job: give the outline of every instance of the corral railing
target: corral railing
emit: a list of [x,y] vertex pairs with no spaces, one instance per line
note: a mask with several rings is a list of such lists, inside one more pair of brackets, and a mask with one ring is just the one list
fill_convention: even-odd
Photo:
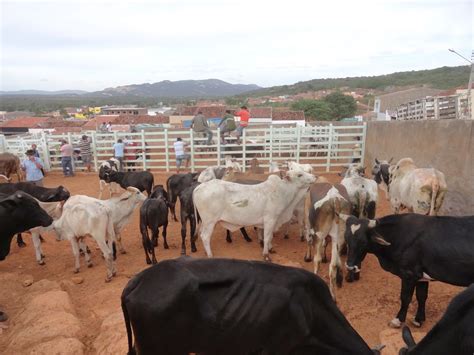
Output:
[[[222,144],[220,131],[213,130],[213,144],[205,145],[206,139],[189,129],[183,130],[167,129],[155,131],[143,131],[135,133],[119,132],[108,133],[94,132],[85,132],[90,137],[93,154],[93,165],[96,171],[102,162],[113,157],[113,144],[120,138],[126,142],[125,157],[125,169],[149,170],[170,172],[175,169],[175,157],[173,144],[179,136],[188,144],[188,151],[191,156],[190,167],[192,171],[199,171],[211,165],[223,164],[226,155],[234,157],[247,170],[250,160],[254,157],[258,159],[260,166],[267,168],[271,162],[284,163],[287,159],[310,164],[318,171],[339,171],[341,167],[346,165],[358,157],[364,163],[364,149],[366,133],[366,123],[359,125],[340,126],[336,125],[296,127],[282,127],[246,128],[241,139],[241,144],[236,144],[235,137],[226,137],[226,144]],[[36,144],[47,170],[61,170],[60,139],[64,139],[72,144],[77,152],[79,141],[84,133],[53,134],[39,133],[40,134],[10,137],[0,136],[0,150],[11,152],[22,157],[32,144]],[[80,155],[76,154],[74,161],[75,168],[80,170],[83,168]]]

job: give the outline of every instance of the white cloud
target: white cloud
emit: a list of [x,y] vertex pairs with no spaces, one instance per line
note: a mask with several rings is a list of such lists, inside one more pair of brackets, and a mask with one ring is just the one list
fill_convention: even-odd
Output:
[[1,5],[1,90],[30,89],[72,89],[99,90],[105,87],[152,81],[215,78],[242,83],[254,83],[265,86],[284,84],[321,77],[373,75],[403,70],[410,70],[464,64],[461,59],[448,52],[446,48],[454,48],[468,57],[472,46],[472,5],[470,1],[454,1],[446,0],[434,2],[426,0],[400,1],[341,1],[324,2],[296,0],[290,1],[252,1],[248,0],[230,1],[72,1],[3,1]]

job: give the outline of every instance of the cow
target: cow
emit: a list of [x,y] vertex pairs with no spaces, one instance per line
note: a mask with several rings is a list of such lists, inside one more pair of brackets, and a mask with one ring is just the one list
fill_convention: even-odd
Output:
[[212,166],[205,169],[200,173],[198,179],[197,177],[197,181],[201,183],[209,181],[215,179],[222,179],[226,171],[226,167],[224,166]]
[[225,228],[231,231],[247,226],[254,226],[264,230],[264,237],[263,256],[265,260],[270,261],[269,253],[272,248],[271,242],[274,232],[283,224],[290,220],[296,205],[306,193],[311,184],[315,182],[316,178],[310,174],[298,171],[288,171],[284,179],[274,175],[269,176],[267,180],[257,185],[244,185],[218,180],[212,180],[198,186],[193,193],[193,199],[195,207],[199,213],[202,223],[200,234],[207,256],[212,258],[212,252],[210,246],[211,236],[217,222]]
[[474,216],[460,217],[444,217],[429,216],[409,213],[398,215],[391,215],[375,220],[360,219],[346,214],[340,214],[340,218],[346,221],[345,241],[348,245],[348,254],[346,266],[350,270],[357,270],[367,253],[372,253],[377,257],[382,268],[401,278],[401,307],[397,315],[389,324],[397,329],[405,321],[408,307],[415,289],[418,303],[418,309],[413,324],[419,328],[425,320],[425,306],[428,295],[428,281],[434,280],[465,287],[474,282]]
[[6,177],[7,181],[11,183],[11,175],[16,174],[19,183],[22,181],[23,176],[21,168],[20,159],[15,155],[11,153],[6,152],[4,153],[0,153],[0,175]]
[[240,172],[242,171],[241,165],[234,159],[233,160],[230,156],[226,156],[225,159],[225,167],[226,169],[231,168],[235,171]]
[[[163,227],[162,232],[164,243],[164,248],[169,249],[166,238],[167,234],[168,218],[168,207],[169,205],[167,192],[164,189],[162,184],[155,186],[151,195],[145,200],[140,208],[140,230],[142,237],[142,242],[146,257],[146,264],[156,264],[157,262],[154,250],[154,247],[158,246],[159,227]],[[151,231],[152,235],[152,239],[149,238],[148,231],[148,227]]]
[[123,189],[127,189],[129,187],[133,187],[141,191],[141,192],[146,191],[148,196],[150,196],[154,183],[154,177],[150,172],[146,171],[134,172],[136,171],[128,172],[121,172],[111,171],[105,173],[105,178],[108,183],[114,182],[120,185]]
[[186,246],[185,242],[187,233],[186,226],[189,220],[190,228],[190,237],[191,251],[196,253],[197,249],[195,243],[197,236],[195,232],[198,216],[196,216],[193,200],[193,192],[196,187],[201,184],[195,180],[191,185],[187,187],[179,193],[180,207],[181,231],[182,244],[181,247],[181,255],[186,255]]
[[[341,288],[342,284],[342,272],[340,256],[344,241],[345,224],[339,220],[338,213],[351,214],[351,206],[348,194],[344,186],[340,184],[333,185],[326,182],[317,183],[311,186],[309,195],[305,202],[308,213],[305,231],[307,243],[307,250],[304,259],[307,263],[313,260],[314,264],[314,273],[318,274],[321,261],[326,261],[326,253],[324,245],[326,242],[326,237],[329,235],[331,239],[331,261],[329,267],[330,291],[334,300],[336,300],[336,285]],[[359,274],[347,276],[349,282],[355,279],[359,279]],[[312,257],[312,252],[314,248],[314,260]]]
[[358,164],[351,164],[345,173],[345,175],[340,184],[346,188],[349,199],[352,205],[352,211],[353,215],[359,218],[363,218],[363,217],[371,219],[375,218],[377,200],[378,198],[378,192],[377,183],[373,180],[368,179],[364,177],[364,167]]
[[[56,202],[63,201],[67,200],[70,196],[69,191],[61,185],[55,188],[49,188],[38,186],[34,184],[27,182],[20,182],[16,183],[12,183],[0,184],[0,193],[11,194],[17,191],[23,191],[27,193],[42,202]],[[18,234],[17,239],[17,243],[19,247],[25,247],[26,245],[23,240],[21,234]],[[40,262],[43,259],[38,260],[42,266],[44,264]],[[34,240],[37,244],[40,240]]]
[[[0,193],[0,261],[3,261],[10,253],[11,240],[15,234],[20,233],[32,228],[40,226],[47,227],[54,221],[40,206],[37,200],[28,194],[22,191],[18,191],[12,194],[6,194]],[[8,318],[6,313],[0,310],[0,322],[5,322]]]
[[122,254],[126,253],[121,242],[121,232],[124,227],[129,221],[136,207],[145,201],[146,196],[138,189],[129,185],[124,193],[117,197],[113,197],[107,200],[101,200],[83,195],[74,195],[67,201],[65,205],[69,206],[77,204],[88,204],[92,205],[97,204],[105,206],[111,219],[114,230],[114,239],[117,243],[119,250]]
[[106,174],[112,171],[119,172],[120,163],[117,159],[113,158],[109,158],[111,159],[102,162],[99,168],[99,186],[100,190],[99,194],[98,199],[101,199],[104,187],[107,186],[109,191],[109,196],[112,197],[112,190],[117,191],[118,189],[117,185],[114,181],[109,184],[106,180],[108,175]]
[[375,157],[375,163],[373,167],[372,172],[373,177],[376,182],[385,193],[386,199],[389,200],[389,193],[390,175],[389,171],[390,165],[393,159],[393,156],[389,161],[383,160],[379,160]]
[[422,214],[427,214],[432,216],[438,213],[443,202],[447,187],[444,174],[436,169],[430,168],[417,168],[411,158],[403,158],[394,166],[389,169],[390,175],[390,203],[395,214],[399,213],[401,208],[406,208],[411,212]]
[[167,189],[170,207],[170,212],[175,220],[173,221],[179,222],[176,216],[175,207],[178,196],[182,191],[193,184],[197,179],[200,173],[185,173],[183,174],[175,174],[169,177],[166,182]]
[[187,256],[176,259],[162,261],[136,275],[123,290],[121,300],[128,340],[128,354],[230,354],[379,354],[380,347],[373,351],[353,328],[332,300],[324,281],[306,270],[261,262],[223,259],[194,259]]
[[[100,202],[90,203],[78,203],[71,200],[77,195],[70,198],[63,206],[63,212],[60,218],[53,222],[53,227],[60,240],[69,240],[71,244],[75,260],[74,273],[78,273],[80,269],[79,254],[79,248],[84,251],[87,250],[84,241],[85,237],[92,237],[97,243],[104,257],[107,269],[105,281],[109,283],[116,274],[116,269],[112,250],[109,246],[116,241],[112,216],[112,212],[109,207]],[[88,268],[92,266],[91,258],[88,252],[84,252]]]
[[474,354],[474,283],[471,286],[453,298],[443,316],[439,321],[418,344],[416,344],[408,327],[404,326],[402,334],[407,347],[400,349],[399,355],[420,355],[425,354],[442,355],[447,354],[470,355]]

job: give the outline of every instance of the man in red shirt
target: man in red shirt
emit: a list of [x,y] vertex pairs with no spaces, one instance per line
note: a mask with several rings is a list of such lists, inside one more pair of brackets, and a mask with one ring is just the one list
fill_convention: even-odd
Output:
[[243,131],[248,125],[250,117],[250,113],[247,108],[246,106],[242,106],[240,110],[235,113],[235,116],[239,116],[240,120],[239,125],[236,130],[237,134],[237,143],[240,144],[240,138],[242,135]]

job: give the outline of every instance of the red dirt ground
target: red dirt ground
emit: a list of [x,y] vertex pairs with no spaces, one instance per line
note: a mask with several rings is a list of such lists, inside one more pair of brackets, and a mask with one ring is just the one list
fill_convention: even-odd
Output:
[[[80,341],[86,345],[86,353],[91,354],[95,353],[92,344],[99,334],[102,320],[111,313],[120,311],[120,297],[122,289],[133,275],[147,267],[140,239],[137,210],[129,224],[122,233],[124,246],[128,254],[118,256],[117,262],[118,274],[111,283],[105,283],[105,266],[99,252],[89,240],[88,244],[92,247],[94,267],[87,268],[82,257],[80,274],[84,279],[84,283],[74,286],[74,292],[69,292],[82,327]],[[338,305],[349,321],[370,346],[378,344],[380,332],[388,328],[388,321],[393,318],[398,310],[400,282],[398,278],[382,270],[375,256],[368,255],[363,265],[360,282],[351,284],[344,283],[342,288],[338,290]],[[31,240],[28,236],[24,239],[29,245],[21,250],[13,240],[11,253],[7,259],[0,264],[0,273],[15,273],[19,284],[26,278],[32,277],[35,282],[45,278],[54,281],[70,280],[73,275],[73,258],[70,245],[67,241],[57,242],[52,234],[47,234],[43,249],[46,256],[46,266],[40,266],[36,263]],[[219,227],[215,231],[212,241],[212,247],[215,257],[261,260],[261,249],[252,232],[253,243],[246,243],[238,232],[233,234],[233,244],[226,243],[224,230]],[[273,254],[273,262],[288,262],[299,263],[307,270],[313,270],[313,264],[304,262],[305,243],[300,242],[297,233],[297,225],[292,225],[290,239],[285,240],[279,232],[275,237],[273,244],[277,254]],[[427,321],[420,330],[427,332],[442,315],[452,297],[462,289],[437,282],[430,284],[430,291],[427,307]],[[68,188],[72,194],[85,194],[97,198],[99,190],[98,178],[96,174],[79,174],[72,178],[65,178],[57,174],[49,174],[45,180],[45,185],[52,187],[62,184]],[[8,312],[12,321],[24,306],[18,299],[29,291],[27,287],[15,287],[14,291],[9,288],[0,286],[0,308]],[[161,236],[156,256],[161,259],[180,257],[180,224],[170,220],[168,235],[169,250],[163,250]],[[381,191],[377,213],[378,218],[390,213],[389,205]],[[155,184],[165,184],[168,174],[155,174]],[[321,277],[328,282],[328,265],[323,263]],[[0,349],[5,347],[5,337],[11,330],[7,329],[0,337]],[[204,252],[201,244],[198,240],[198,251],[193,257],[204,257]],[[416,301],[409,308],[408,320],[414,316]],[[326,175],[328,179],[333,182],[341,180],[336,175]],[[190,255],[189,238],[186,245]]]

